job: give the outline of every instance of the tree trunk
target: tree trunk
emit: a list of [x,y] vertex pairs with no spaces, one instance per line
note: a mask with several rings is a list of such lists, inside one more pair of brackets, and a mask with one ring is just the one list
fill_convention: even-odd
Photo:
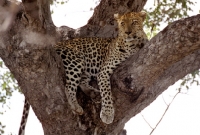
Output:
[[[22,91],[32,107],[36,115],[42,124],[45,135],[119,135],[123,129],[125,123],[155,100],[157,96],[178,80],[190,73],[200,68],[200,15],[195,16],[177,21],[171,24],[158,34],[137,53],[119,66],[111,77],[112,91],[114,99],[115,113],[114,123],[107,125],[102,123],[99,116],[101,107],[99,102],[100,98],[92,99],[86,95],[79,89],[77,93],[77,98],[85,113],[82,116],[74,115],[69,107],[64,91],[65,81],[65,75],[61,60],[52,47],[56,42],[75,37],[95,36],[108,37],[112,37],[117,34],[116,27],[113,17],[113,13],[123,13],[131,11],[141,11],[147,0],[126,0],[122,1],[112,0],[102,0],[99,5],[95,9],[94,15],[90,19],[87,25],[76,30],[66,27],[56,28],[51,19],[49,4],[49,0],[22,0],[22,3],[18,4],[4,0],[0,2],[1,11],[10,15],[8,16],[0,17],[1,26],[0,29],[0,56],[17,80]],[[25,9],[26,15],[22,14]]]

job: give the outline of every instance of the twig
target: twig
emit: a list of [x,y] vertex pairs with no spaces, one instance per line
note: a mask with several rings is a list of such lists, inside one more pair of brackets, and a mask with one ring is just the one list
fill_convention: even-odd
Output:
[[168,105],[165,100],[163,94],[162,93],[162,97],[164,102],[168,107]]
[[150,124],[145,118],[142,114],[143,113],[140,113],[143,118],[147,124],[148,124],[151,129],[154,129]]
[[167,108],[166,108],[164,113],[163,114],[161,118],[156,125],[152,130],[149,135],[153,135],[152,134],[160,123],[164,117],[170,106],[176,97],[180,92],[179,90],[175,95],[172,100],[167,106]]

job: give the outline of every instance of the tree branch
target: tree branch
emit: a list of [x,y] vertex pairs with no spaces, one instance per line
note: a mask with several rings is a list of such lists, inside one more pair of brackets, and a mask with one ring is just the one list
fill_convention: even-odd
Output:
[[[112,85],[114,94],[117,102],[120,106],[116,106],[117,110],[117,117],[123,113],[119,110],[126,110],[126,116],[123,116],[125,121],[127,120],[141,111],[159,96],[167,87],[171,85],[189,73],[196,70],[200,68],[200,32],[199,19],[200,21],[200,15],[180,20],[173,23],[167,27],[156,36],[136,55],[131,58],[120,66],[115,72],[113,76],[113,81]],[[121,98],[122,93],[118,92],[120,91],[126,94],[125,98]],[[130,106],[123,107],[122,103],[123,104],[131,104]]]

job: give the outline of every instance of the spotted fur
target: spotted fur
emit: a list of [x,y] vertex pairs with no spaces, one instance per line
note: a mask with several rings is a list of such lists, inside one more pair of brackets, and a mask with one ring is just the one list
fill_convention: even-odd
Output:
[[25,133],[25,128],[28,116],[30,108],[30,105],[26,99],[25,98],[23,113],[21,121],[19,130],[18,135],[24,135]]

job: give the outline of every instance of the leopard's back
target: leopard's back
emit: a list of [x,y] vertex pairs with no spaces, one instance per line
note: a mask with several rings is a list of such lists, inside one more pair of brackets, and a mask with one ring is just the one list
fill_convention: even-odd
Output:
[[[100,68],[105,61],[109,54],[109,50],[113,39],[109,38],[92,37],[88,37],[86,38],[77,38],[69,40],[64,41],[62,42],[58,42],[55,46],[55,48],[57,52],[61,57],[63,61],[64,67],[67,68],[71,62],[72,61],[73,61],[76,59],[82,59],[84,64],[84,71],[82,71],[87,73],[85,74],[89,74],[92,76],[96,76],[98,73],[100,69]],[[72,68],[73,67],[78,66],[80,61],[76,62],[73,62]],[[64,62],[65,60],[65,64]]]

